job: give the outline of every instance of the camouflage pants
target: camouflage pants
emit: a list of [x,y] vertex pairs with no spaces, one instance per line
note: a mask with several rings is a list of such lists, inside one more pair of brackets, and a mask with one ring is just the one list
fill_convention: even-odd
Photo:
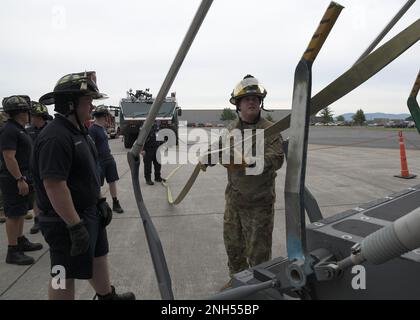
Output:
[[224,241],[227,254],[229,271],[231,276],[234,274],[271,259],[272,238],[272,234],[274,222],[274,203],[267,205],[267,203],[259,204],[253,204],[250,206],[239,206],[233,205],[227,201],[224,216]]

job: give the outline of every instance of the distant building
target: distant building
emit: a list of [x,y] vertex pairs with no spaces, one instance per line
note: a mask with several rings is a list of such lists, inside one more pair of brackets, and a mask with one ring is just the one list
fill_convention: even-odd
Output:
[[[220,120],[223,110],[224,109],[182,109],[182,115],[179,119],[179,121],[186,121],[190,124],[196,124],[194,125],[203,124],[211,124],[215,126],[218,124],[224,124],[224,121]],[[270,115],[274,122],[280,120],[290,113],[290,110],[280,109],[276,109],[278,110],[273,110],[268,112],[263,110],[262,113],[262,117],[267,117],[267,115]],[[235,112],[234,108],[230,109]]]
[[311,115],[310,118],[310,124],[313,125],[317,123],[323,122],[323,117],[318,116],[314,115]]
[[371,121],[371,122],[384,125],[386,123],[390,120],[389,119],[383,118],[376,118]]

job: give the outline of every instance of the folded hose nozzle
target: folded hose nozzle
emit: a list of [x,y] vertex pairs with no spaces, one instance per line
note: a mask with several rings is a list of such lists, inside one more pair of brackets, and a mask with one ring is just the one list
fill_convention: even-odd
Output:
[[372,264],[379,265],[408,252],[420,247],[420,208],[417,208],[406,215],[400,218],[391,224],[375,232],[368,236],[360,243],[352,247],[352,252],[351,256],[336,263],[341,270],[356,264],[360,264],[366,261]]

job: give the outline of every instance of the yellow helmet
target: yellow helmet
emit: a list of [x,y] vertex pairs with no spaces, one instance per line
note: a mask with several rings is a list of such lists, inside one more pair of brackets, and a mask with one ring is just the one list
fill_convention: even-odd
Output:
[[248,74],[243,79],[243,80],[239,82],[231,94],[230,103],[237,105],[239,99],[248,96],[258,96],[262,100],[266,97],[267,92],[263,86],[259,82],[256,78]]

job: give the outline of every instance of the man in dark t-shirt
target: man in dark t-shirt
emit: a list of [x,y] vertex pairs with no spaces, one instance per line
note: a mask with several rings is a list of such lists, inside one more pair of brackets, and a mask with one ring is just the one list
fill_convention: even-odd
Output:
[[4,210],[6,218],[6,229],[8,240],[8,249],[5,263],[21,265],[29,265],[35,262],[33,258],[23,253],[27,251],[33,251],[42,249],[42,244],[36,243],[31,243],[23,234],[24,217],[32,206],[32,201],[29,196],[32,191],[32,184],[29,169],[32,150],[32,143],[30,138],[24,127],[28,120],[28,114],[30,107],[30,99],[28,96],[17,95],[4,98],[2,103],[5,112],[9,114],[10,118],[2,129],[0,136],[0,186],[2,193],[4,204]]
[[[40,132],[46,127],[48,123],[49,115],[47,107],[35,101],[31,101],[30,119],[31,125],[27,130],[27,131],[32,141],[34,145]],[[34,218],[34,223],[30,231],[31,234],[35,234],[39,232],[39,210],[37,206],[35,199],[33,203],[33,209],[35,217]],[[35,198],[35,193],[33,197]]]
[[100,106],[95,109],[92,114],[96,120],[89,128],[89,134],[93,140],[98,151],[99,162],[101,181],[101,186],[103,186],[105,178],[109,186],[110,193],[113,200],[113,211],[120,213],[124,212],[120,205],[117,195],[117,187],[116,183],[119,179],[116,163],[113,156],[112,156],[108,141],[108,137],[105,128],[107,124],[106,119],[110,114],[107,108]]
[[34,178],[39,200],[39,208],[43,216],[57,216],[57,215],[42,182],[42,177],[53,177],[59,180],[66,180],[75,208],[78,213],[84,211],[85,209],[96,205],[100,195],[100,180],[96,165],[96,150],[93,141],[88,135],[84,134],[62,115],[57,114],[55,119],[44,129],[38,137],[35,145],[34,160]]
[[155,185],[151,179],[152,171],[152,162],[154,169],[154,177],[156,182],[165,182],[166,180],[161,177],[161,165],[158,160],[157,153],[159,146],[163,144],[163,141],[158,141],[156,137],[159,131],[156,123],[154,123],[146,139],[143,149],[141,153],[143,157],[144,167],[144,173],[146,184],[151,185]]
[[31,101],[30,120],[31,125],[27,130],[27,131],[33,142],[35,142],[39,134],[46,126],[50,117],[47,107],[35,101]]
[[100,197],[100,184],[97,166],[97,151],[83,124],[91,116],[92,100],[104,97],[98,90],[95,72],[81,72],[64,76],[58,81],[53,91],[40,97],[40,104],[55,104],[56,117],[38,136],[35,146],[33,169],[38,205],[40,212],[40,227],[43,235],[50,247],[51,271],[56,273],[56,266],[63,267],[66,280],[64,289],[55,289],[50,280],[49,299],[75,299],[75,279],[88,279],[96,292],[98,299],[121,300],[132,300],[136,297],[131,293],[117,294],[114,287],[110,284],[109,271],[107,255],[109,248],[105,226],[109,224],[112,211]]

